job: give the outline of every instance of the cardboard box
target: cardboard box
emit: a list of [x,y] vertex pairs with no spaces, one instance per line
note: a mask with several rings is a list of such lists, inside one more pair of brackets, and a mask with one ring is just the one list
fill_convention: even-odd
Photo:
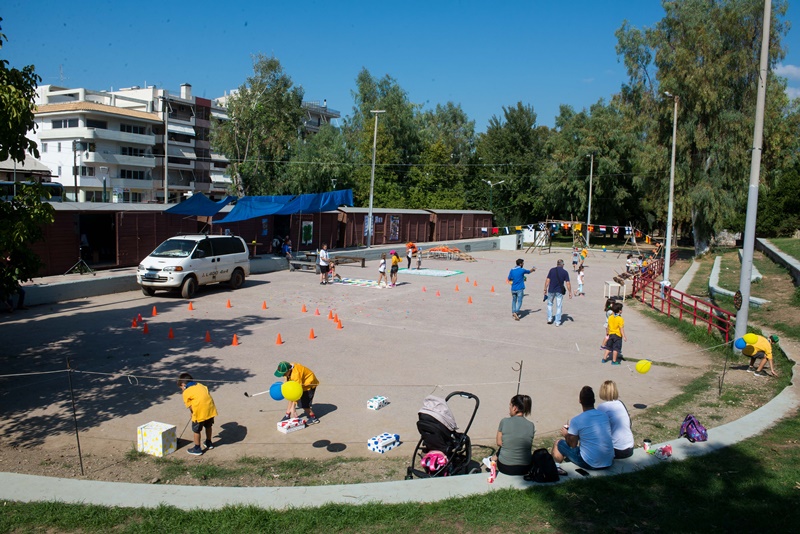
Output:
[[367,445],[369,450],[382,454],[387,452],[400,445],[400,436],[397,434],[393,434],[385,431],[383,434],[370,438]]
[[295,418],[284,421],[277,422],[277,430],[282,433],[287,434],[295,431],[304,429],[306,427],[304,419],[299,418]]
[[158,457],[163,457],[174,452],[177,448],[177,441],[176,426],[153,421],[141,426],[137,427],[137,451],[142,452]]
[[375,396],[367,401],[367,408],[371,410],[378,410],[388,405],[390,401],[384,396]]

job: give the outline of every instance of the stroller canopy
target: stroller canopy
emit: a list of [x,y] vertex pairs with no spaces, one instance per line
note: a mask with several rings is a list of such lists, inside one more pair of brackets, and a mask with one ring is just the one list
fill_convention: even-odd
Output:
[[419,410],[418,414],[425,414],[429,415],[446,426],[448,430],[455,431],[458,427],[454,417],[444,398],[428,395],[423,402],[423,407]]

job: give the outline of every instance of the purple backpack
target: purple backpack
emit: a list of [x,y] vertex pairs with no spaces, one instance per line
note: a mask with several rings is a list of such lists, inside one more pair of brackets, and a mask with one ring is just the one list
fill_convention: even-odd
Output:
[[684,420],[681,426],[679,437],[686,437],[690,442],[707,441],[708,437],[707,429],[692,415],[688,414]]

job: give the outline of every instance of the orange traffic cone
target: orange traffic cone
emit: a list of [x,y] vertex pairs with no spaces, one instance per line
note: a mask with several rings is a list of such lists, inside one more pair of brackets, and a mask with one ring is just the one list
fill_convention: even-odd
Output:
[[436,295],[438,297],[440,297],[440,292],[441,291],[437,290]]
[[301,312],[304,313],[308,312],[307,311],[306,305],[304,303],[301,309]]
[[137,320],[138,319],[134,318],[131,325],[132,328],[136,328],[138,327]]
[[173,328],[169,327],[168,339],[174,339],[174,335]]
[[335,314],[333,318],[333,320],[335,323],[340,321],[339,320],[338,314]]
[[331,310],[329,310],[329,313],[327,318],[330,320],[334,319],[333,318],[333,314]]
[[478,286],[477,281],[478,280],[474,280],[473,285],[475,287],[477,287]]
[[207,329],[205,336],[205,342],[211,342],[210,330],[209,332]]
[[153,306],[152,312],[152,316],[157,316],[157,313],[156,306]]
[[343,327],[340,319],[339,321],[338,319],[337,324],[337,330],[339,330],[343,329]]
[[458,284],[456,284],[455,289],[456,292],[459,292],[460,290]]
[[236,334],[233,335],[232,346],[237,346],[239,345],[238,338]]
[[473,302],[471,296],[469,296],[468,299],[468,304],[472,304]]
[[321,315],[319,309],[317,308],[316,307],[314,315],[316,316],[320,316]]
[[265,310],[267,309],[267,305],[265,300],[264,302],[263,300],[261,309]]
[[465,283],[469,283],[469,281],[470,281],[468,276],[467,276],[465,281],[467,282]]
[[148,334],[149,332],[148,326],[146,322],[144,325],[143,332],[144,334]]
[[228,299],[226,304],[226,308],[230,308],[232,307],[231,304],[230,299]]
[[492,284],[490,292],[493,293],[495,292],[494,286]]
[[193,305],[191,301],[190,301],[188,305],[188,310],[190,311],[194,311]]
[[422,287],[422,292],[426,292],[427,291],[425,286]]
[[142,323],[143,322],[142,315],[140,314],[138,314],[137,319],[136,319],[138,323]]
[[310,330],[309,337],[309,339],[313,340],[316,337],[314,331],[312,327]]
[[280,333],[277,336],[275,344],[278,345],[282,345],[283,343]]

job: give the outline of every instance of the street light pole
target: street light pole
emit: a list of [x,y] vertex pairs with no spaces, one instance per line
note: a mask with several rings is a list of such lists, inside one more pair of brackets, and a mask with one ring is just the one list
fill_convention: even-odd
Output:
[[367,248],[370,248],[372,243],[373,225],[373,204],[374,184],[376,157],[377,129],[378,123],[378,115],[385,112],[385,110],[370,110],[375,116],[372,162],[370,186],[368,217],[367,224],[368,224],[367,235]]
[[495,185],[499,185],[505,182],[505,180],[500,180],[502,181],[492,183],[488,180],[482,180],[490,186],[490,203],[489,210],[491,213],[492,209],[493,188]]
[[588,249],[590,242],[590,232],[589,228],[590,226],[591,210],[592,192],[593,170],[593,158],[594,154],[592,153],[586,155],[590,157],[590,177],[589,190],[588,205],[587,218],[586,241],[586,246]]
[[676,145],[677,119],[679,96],[670,93],[665,91],[666,96],[673,98],[674,102],[673,117],[672,149],[669,188],[668,206],[667,225],[665,239],[666,240],[663,275],[663,282],[669,285],[669,277],[672,237],[674,193],[675,165],[676,165]]

